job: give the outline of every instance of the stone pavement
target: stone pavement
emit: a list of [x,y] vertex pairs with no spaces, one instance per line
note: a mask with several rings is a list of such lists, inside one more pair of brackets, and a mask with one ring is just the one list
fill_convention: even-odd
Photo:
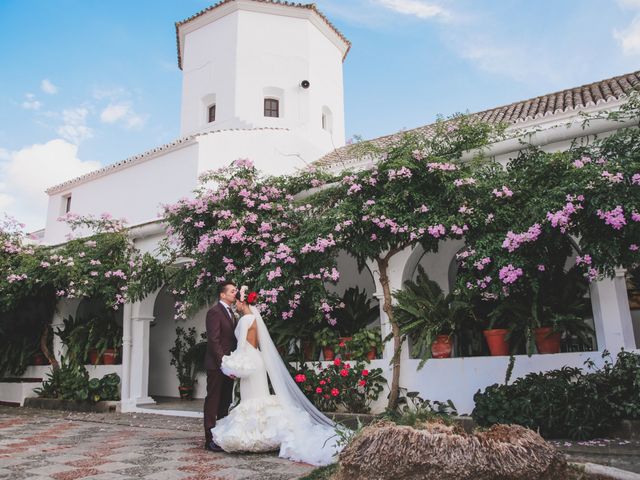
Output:
[[312,466],[280,459],[274,454],[230,454],[207,452],[202,447],[201,419],[194,419],[135,414],[85,414],[6,407],[0,407],[0,479],[113,480],[137,479],[162,480],[225,480],[246,479],[285,480],[299,478],[312,470]]

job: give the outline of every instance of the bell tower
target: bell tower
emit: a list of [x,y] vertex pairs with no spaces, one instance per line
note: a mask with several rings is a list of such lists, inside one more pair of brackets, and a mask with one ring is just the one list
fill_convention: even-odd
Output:
[[312,143],[321,151],[327,152],[344,144],[343,63],[351,44],[317,9],[314,4],[299,4],[260,0],[224,0],[176,24],[178,48],[178,63],[183,73],[181,116],[181,135],[214,130],[275,128],[288,130]]

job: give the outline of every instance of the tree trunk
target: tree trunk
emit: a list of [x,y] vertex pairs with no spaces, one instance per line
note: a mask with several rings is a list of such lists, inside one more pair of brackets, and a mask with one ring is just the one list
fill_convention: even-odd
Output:
[[40,341],[40,346],[41,350],[44,355],[49,361],[53,370],[59,370],[59,365],[53,353],[49,351],[48,345],[49,329],[50,326],[49,323],[45,323],[41,334]]
[[399,391],[400,365],[401,337],[399,327],[394,319],[392,307],[392,298],[387,271],[389,259],[397,252],[393,251],[387,254],[384,258],[378,258],[377,262],[379,270],[380,281],[383,291],[383,310],[386,314],[391,325],[393,338],[392,379],[389,396],[388,409],[394,410],[398,407]]

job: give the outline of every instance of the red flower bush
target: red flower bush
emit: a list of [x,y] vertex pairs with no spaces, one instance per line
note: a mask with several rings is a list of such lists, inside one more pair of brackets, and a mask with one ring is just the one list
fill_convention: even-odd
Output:
[[312,403],[322,411],[331,412],[339,409],[354,413],[367,413],[370,409],[370,403],[378,398],[385,382],[381,369],[368,370],[364,368],[365,364],[359,363],[353,366],[349,363],[343,363],[338,359],[334,362],[324,367],[319,363],[312,368],[303,367],[294,377],[299,386]]

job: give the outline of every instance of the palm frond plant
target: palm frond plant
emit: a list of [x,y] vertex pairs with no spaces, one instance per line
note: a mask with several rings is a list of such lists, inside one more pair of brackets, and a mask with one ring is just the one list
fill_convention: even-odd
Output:
[[371,306],[372,302],[365,290],[361,290],[356,286],[347,289],[343,294],[341,303],[345,306],[335,310],[335,314],[337,322],[336,326],[341,337],[348,337],[361,330],[376,320],[379,316],[379,308],[377,305]]
[[445,294],[437,282],[430,280],[423,268],[419,266],[416,281],[410,280],[405,282],[403,289],[394,293],[397,303],[393,308],[403,339],[408,338],[411,342],[411,354],[422,359],[418,368],[422,368],[425,362],[432,357],[432,346],[438,335],[445,335],[451,337],[455,335],[461,322],[470,316],[470,306],[468,302],[453,293]]

